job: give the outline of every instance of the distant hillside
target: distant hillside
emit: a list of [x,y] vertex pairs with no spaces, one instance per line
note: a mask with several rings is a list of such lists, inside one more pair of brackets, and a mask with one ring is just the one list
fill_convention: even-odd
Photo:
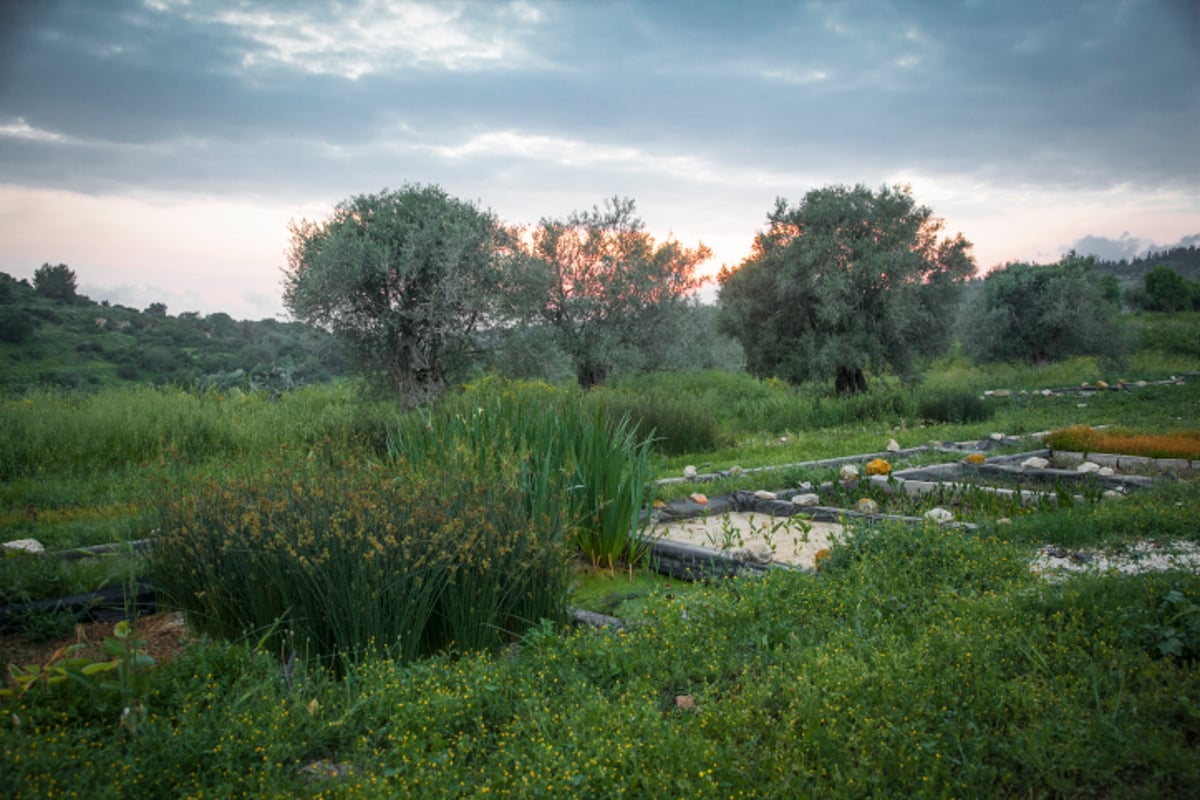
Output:
[[1165,266],[1172,269],[1188,280],[1200,281],[1200,249],[1193,245],[1188,247],[1179,247],[1159,252],[1154,252],[1133,260],[1107,261],[1097,260],[1095,267],[1096,273],[1101,276],[1110,274],[1116,276],[1123,288],[1142,284],[1143,276],[1158,266]]
[[111,385],[122,382],[170,383],[197,386],[285,389],[296,385],[325,381],[344,373],[344,362],[329,333],[307,325],[273,320],[236,321],[223,312],[203,316],[193,312],[170,316],[165,305],[155,303],[142,311],[106,302],[96,303],[81,294],[61,299],[46,296],[29,283],[0,272],[0,391],[18,391],[39,386],[78,387]]

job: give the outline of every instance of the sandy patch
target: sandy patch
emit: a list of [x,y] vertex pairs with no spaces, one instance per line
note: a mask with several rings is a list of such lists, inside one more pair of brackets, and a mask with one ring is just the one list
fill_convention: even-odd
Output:
[[730,512],[661,523],[655,526],[653,534],[658,537],[705,547],[710,549],[731,551],[741,548],[760,548],[765,545],[774,549],[773,561],[810,568],[814,567],[816,553],[831,546],[836,541],[842,541],[846,533],[843,526],[835,523],[804,521],[810,528],[806,533],[801,526],[801,517],[777,517],[759,513]]

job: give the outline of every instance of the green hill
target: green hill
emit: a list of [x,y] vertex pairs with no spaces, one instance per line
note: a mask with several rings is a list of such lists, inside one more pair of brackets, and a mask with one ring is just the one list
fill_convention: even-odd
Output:
[[36,387],[57,386],[72,388],[96,387],[131,382],[283,389],[296,385],[325,381],[344,373],[344,362],[329,333],[307,325],[270,319],[238,321],[223,312],[203,316],[192,311],[173,316],[158,302],[141,311],[120,305],[94,302],[81,294],[53,298],[30,283],[0,272],[0,391],[20,391]]

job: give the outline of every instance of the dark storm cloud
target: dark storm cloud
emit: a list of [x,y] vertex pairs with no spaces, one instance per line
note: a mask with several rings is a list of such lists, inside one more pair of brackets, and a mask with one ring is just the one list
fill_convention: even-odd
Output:
[[[825,175],[874,183],[899,170],[971,175],[978,179],[1071,188],[1121,185],[1194,187],[1200,180],[1200,160],[1188,131],[1200,129],[1200,48],[1194,47],[1195,19],[1186,2],[832,3],[471,3],[456,17],[438,3],[395,23],[327,4],[94,3],[79,0],[45,6],[16,20],[0,86],[0,181],[104,192],[122,184],[191,190],[332,191],[349,185],[366,191],[403,180],[565,179],[652,166],[665,178],[672,157],[693,159],[737,180],[747,171]],[[484,137],[498,131],[633,152],[627,164],[582,164]],[[412,26],[428,31],[424,38],[403,39]],[[676,179],[693,181],[696,170],[682,169]]]

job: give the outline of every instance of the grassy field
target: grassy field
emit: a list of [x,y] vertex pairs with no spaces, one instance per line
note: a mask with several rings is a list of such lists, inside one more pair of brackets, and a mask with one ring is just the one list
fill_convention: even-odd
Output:
[[[463,509],[448,519],[410,514],[412,530],[474,543],[499,516],[471,517],[471,508],[524,509],[488,535],[542,558],[553,543],[535,521],[560,507],[540,453],[551,452],[547,432],[512,439],[512,449],[480,450],[469,435],[495,397],[561,403],[567,389],[487,380],[448,404],[461,419],[450,481],[395,439],[405,429],[388,405],[364,399],[347,384],[310,388],[278,398],[131,388],[89,395],[35,394],[1,401],[0,539],[36,537],[52,550],[165,535],[209,518],[227,521],[189,540],[196,566],[256,583],[262,603],[271,599],[272,582],[313,585],[303,601],[344,628],[359,627],[368,591],[329,592],[317,580],[336,573],[353,585],[374,550],[439,560],[458,605],[437,605],[406,572],[410,603],[428,602],[437,622],[408,651],[385,639],[317,655],[297,619],[252,622],[195,641],[170,663],[145,666],[135,623],[99,662],[34,665],[2,704],[3,796],[420,797],[456,796],[705,797],[903,796],[908,797],[1179,797],[1200,795],[1200,576],[1179,570],[1136,575],[1088,574],[1052,583],[1030,571],[1030,560],[1047,543],[1082,553],[1200,541],[1200,486],[1175,480],[1115,502],[1073,504],[982,524],[975,533],[929,527],[862,527],[812,575],[777,570],[766,577],[687,586],[645,573],[585,569],[579,560],[541,562],[567,594],[526,620],[479,560],[488,550],[403,550],[403,526],[388,545],[389,517],[372,517],[370,488],[404,475],[414,505],[424,485]],[[648,459],[650,477],[678,475],[685,465],[747,468],[879,450],[892,437],[903,446],[1086,425],[1115,425],[1146,434],[1195,430],[1200,416],[1200,382],[1042,397],[1040,389],[1167,378],[1200,368],[1196,353],[1143,351],[1118,371],[1085,359],[1043,368],[978,368],[950,357],[915,390],[876,377],[871,396],[846,400],[724,373],[677,373],[623,380],[579,402],[664,436]],[[244,536],[280,535],[273,552],[297,551],[296,562],[257,562],[219,542],[236,529]],[[558,611],[572,601],[628,620],[623,632],[569,629]],[[444,638],[452,620],[473,624],[485,605],[507,620],[478,640]],[[319,512],[324,521],[309,532],[302,521]],[[382,571],[380,587],[404,576]],[[979,398],[998,388],[1013,396]]]

